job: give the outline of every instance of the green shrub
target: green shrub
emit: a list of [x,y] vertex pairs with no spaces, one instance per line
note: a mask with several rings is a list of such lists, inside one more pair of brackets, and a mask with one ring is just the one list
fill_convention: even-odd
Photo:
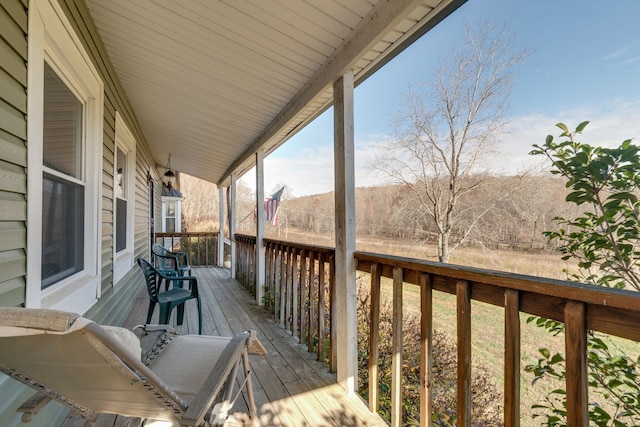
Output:
[[[617,148],[604,148],[578,142],[574,139],[585,129],[589,122],[581,122],[572,132],[563,122],[555,125],[562,130],[560,142],[548,135],[543,145],[536,145],[530,154],[543,156],[552,162],[551,173],[563,177],[570,192],[566,197],[566,202],[585,207],[584,211],[573,218],[558,217],[554,219],[559,229],[544,233],[550,241],[557,242],[564,259],[578,260],[579,271],[572,273],[566,272],[568,280],[606,287],[640,289],[640,174],[640,147],[625,139]],[[589,389],[589,424],[604,427],[613,426],[640,425],[640,356],[626,355],[604,336],[589,332],[587,339],[587,358]],[[525,369],[532,373],[534,383],[542,379],[558,383],[547,395],[544,400],[533,405],[537,417],[546,420],[545,426],[566,426],[566,369],[564,357],[541,347],[538,361]],[[564,324],[546,319],[532,318],[538,326],[556,335],[564,331]]]

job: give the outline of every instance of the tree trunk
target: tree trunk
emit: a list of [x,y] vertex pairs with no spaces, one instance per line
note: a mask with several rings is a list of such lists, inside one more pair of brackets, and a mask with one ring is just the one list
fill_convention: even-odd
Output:
[[450,231],[445,232],[438,234],[438,258],[439,262],[445,263],[449,262],[450,253],[449,244],[450,235]]

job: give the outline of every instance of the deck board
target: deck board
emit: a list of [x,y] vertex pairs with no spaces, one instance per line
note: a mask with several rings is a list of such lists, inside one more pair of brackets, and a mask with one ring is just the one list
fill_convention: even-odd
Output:
[[[318,426],[387,426],[385,422],[378,416],[369,412],[365,403],[357,396],[349,396],[335,381],[335,375],[328,372],[328,368],[286,331],[277,324],[272,317],[249,296],[248,292],[229,276],[228,270],[217,268],[193,268],[192,272],[197,278],[202,301],[203,321],[203,335],[231,335],[253,329],[269,353],[265,356],[249,356],[253,375],[253,386],[261,426],[313,427]],[[134,307],[123,326],[131,328],[136,325],[145,323],[148,309],[148,298],[145,290],[141,289]],[[184,325],[175,325],[175,309],[170,322],[180,334],[198,333],[197,311],[195,301],[189,301],[186,308]],[[102,416],[97,426],[105,427],[128,426],[141,426],[141,420],[110,416]],[[242,396],[231,411],[247,412],[247,405]],[[77,417],[70,416],[62,427],[79,425]],[[159,311],[157,307],[152,318],[152,323],[157,322]],[[155,422],[154,427],[161,427]]]

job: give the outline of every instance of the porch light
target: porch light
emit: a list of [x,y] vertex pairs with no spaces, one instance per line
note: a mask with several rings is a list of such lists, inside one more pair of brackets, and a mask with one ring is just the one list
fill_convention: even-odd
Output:
[[176,177],[174,172],[170,169],[168,169],[164,174],[162,178],[162,181],[165,186],[169,188],[172,188],[176,181]]
[[161,179],[163,183],[167,188],[171,189],[175,183],[176,181],[176,176],[170,165],[171,158],[171,154],[169,154],[165,171]]

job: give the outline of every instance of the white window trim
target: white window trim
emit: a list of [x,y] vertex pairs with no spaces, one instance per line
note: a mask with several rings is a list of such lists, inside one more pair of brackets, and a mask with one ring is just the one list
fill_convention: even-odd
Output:
[[[104,86],[97,71],[82,46],[80,41],[56,0],[31,0],[29,10],[28,93],[28,205],[26,307],[43,307],[84,313],[95,304],[100,293],[100,274],[101,212],[102,130],[104,99]],[[83,151],[84,149],[83,172],[85,187],[85,215],[84,270],[53,285],[45,290],[41,290],[42,233],[43,130],[44,94],[44,64],[45,60],[56,70],[81,98],[85,106]]]
[[162,196],[162,232],[166,232],[167,206],[168,202],[175,202],[175,232],[180,234],[181,230],[181,204],[182,198],[178,197]]
[[[116,129],[114,157],[114,189],[113,206],[114,230],[113,253],[114,266],[113,281],[115,286],[118,282],[134,265],[134,239],[135,185],[136,145],[136,141],[132,133],[119,113],[120,112],[116,112]],[[116,159],[118,147],[126,154],[126,166],[125,189],[127,204],[127,211],[126,248],[116,253],[116,223],[117,219],[116,210],[116,197],[115,193],[117,168]]]

